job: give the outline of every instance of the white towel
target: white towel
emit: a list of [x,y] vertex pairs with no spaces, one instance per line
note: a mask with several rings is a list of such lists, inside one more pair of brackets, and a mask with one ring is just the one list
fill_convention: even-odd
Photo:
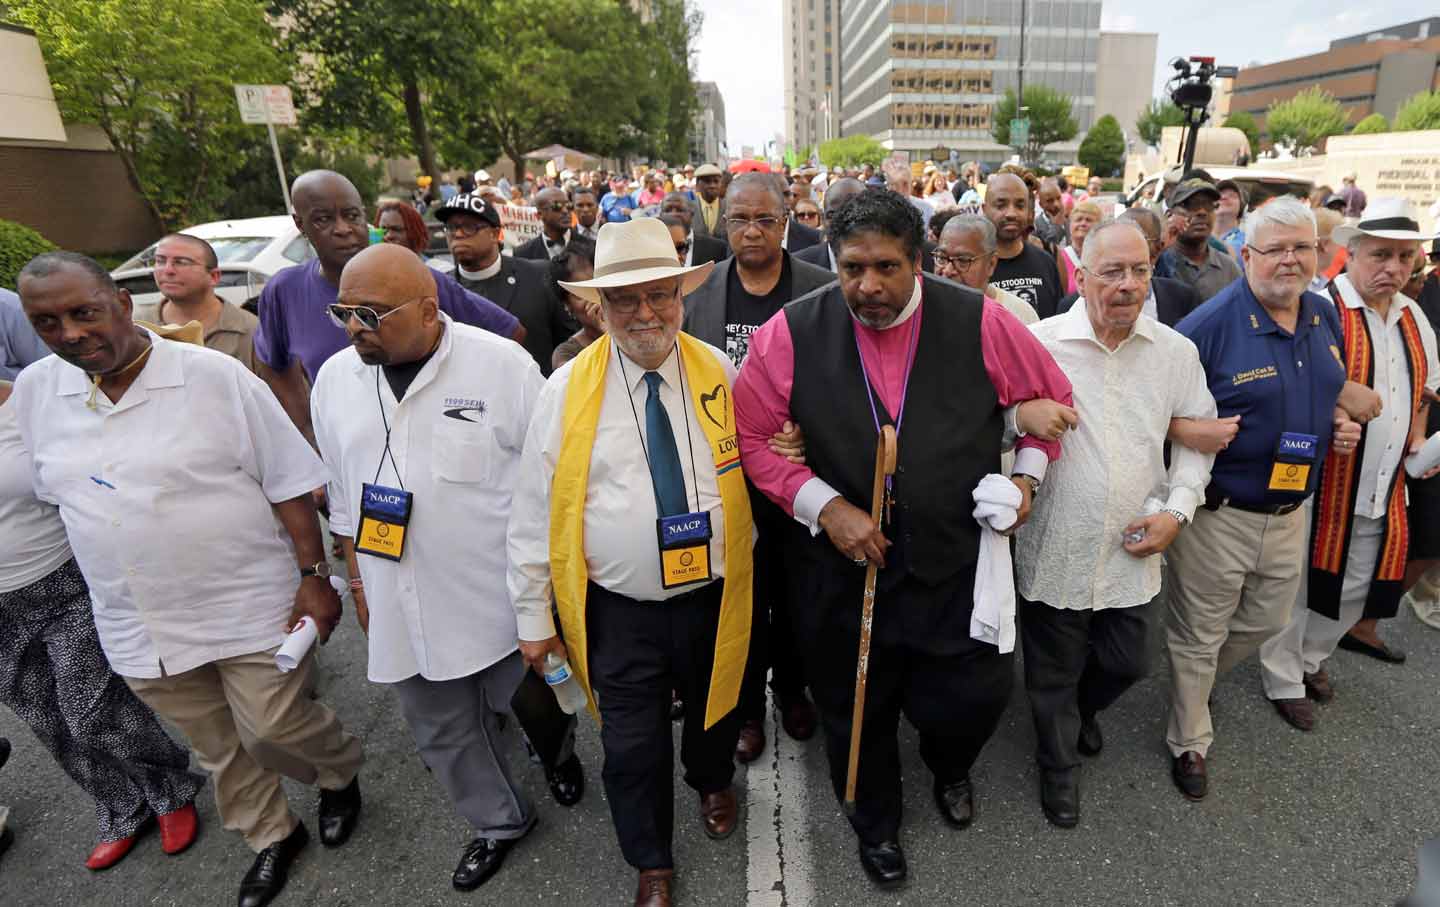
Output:
[[1008,477],[989,473],[978,484],[973,495],[976,505],[973,515],[980,524],[981,532],[975,581],[970,636],[976,640],[996,645],[1001,654],[1014,651],[1016,634],[1015,617],[1016,611],[1015,592],[1009,541],[999,534],[1015,524],[1023,498],[1021,491]]

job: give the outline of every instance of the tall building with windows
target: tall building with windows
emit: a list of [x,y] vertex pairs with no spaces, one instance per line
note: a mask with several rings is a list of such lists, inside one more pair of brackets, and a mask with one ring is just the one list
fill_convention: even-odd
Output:
[[697,105],[690,134],[690,161],[697,163],[714,163],[723,165],[722,158],[728,155],[724,102],[717,84],[713,82],[695,82]]
[[1025,85],[1045,84],[1071,97],[1080,132],[1076,140],[1051,147],[1046,157],[1069,160],[1096,116],[1096,84],[1101,0],[840,0],[840,134],[870,133],[888,148],[908,152],[913,160],[924,159],[943,149],[958,158],[997,162],[1010,156],[1011,150],[994,142],[990,131],[995,109],[1007,90],[1017,89],[1022,61]]
[[785,112],[785,134],[788,144],[797,150],[812,146],[840,135],[839,122],[840,28],[841,0],[783,0],[782,37],[785,57],[784,80]]

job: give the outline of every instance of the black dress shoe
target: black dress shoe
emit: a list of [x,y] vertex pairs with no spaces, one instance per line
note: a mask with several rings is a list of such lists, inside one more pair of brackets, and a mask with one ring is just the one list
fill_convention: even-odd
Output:
[[1388,663],[1401,664],[1405,662],[1407,656],[1402,650],[1390,646],[1382,640],[1377,646],[1348,634],[1341,637],[1338,643],[1338,647],[1345,650],[1360,653]]
[[1207,772],[1205,758],[1195,751],[1187,751],[1172,759],[1172,780],[1187,799],[1194,801],[1202,800],[1206,795],[1208,789]]
[[1073,828],[1079,823],[1080,792],[1076,769],[1053,771],[1041,769],[1041,801],[1042,809],[1046,817],[1052,824],[1062,828]]
[[272,901],[284,889],[288,876],[288,871],[295,858],[310,840],[304,823],[299,823],[289,836],[261,851],[241,882],[238,901],[239,907],[262,907]]
[[573,806],[581,800],[585,787],[585,779],[582,765],[577,755],[573,754],[553,768],[546,767],[545,771],[550,790],[555,801],[562,806]]
[[338,791],[329,791],[321,788],[318,814],[321,843],[327,847],[339,847],[349,839],[357,823],[362,804],[357,775],[347,787]]
[[815,707],[803,690],[792,696],[777,697],[784,731],[794,740],[801,741],[809,740],[817,730],[818,717]]
[[1095,715],[1087,716],[1082,716],[1082,722],[1077,741],[1077,747],[1080,753],[1087,756],[1094,756],[1099,754],[1103,748],[1103,737],[1101,729]]
[[479,887],[500,869],[508,852],[520,838],[498,839],[476,838],[465,847],[461,859],[452,876],[452,884],[455,889],[462,891],[470,891]]
[[6,738],[0,737],[0,767],[3,767],[8,760],[11,752],[11,742]]
[[859,855],[861,864],[867,874],[876,885],[882,888],[892,888],[904,883],[907,877],[908,871],[903,851],[897,841],[887,841],[872,845],[868,845],[862,841],[859,845]]
[[964,828],[970,826],[974,816],[973,790],[969,777],[959,781],[946,784],[936,781],[933,790],[935,801],[942,817],[950,825],[957,828]]

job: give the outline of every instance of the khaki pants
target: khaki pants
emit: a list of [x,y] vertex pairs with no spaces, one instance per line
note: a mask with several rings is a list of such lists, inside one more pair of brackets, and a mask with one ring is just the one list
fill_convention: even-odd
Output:
[[177,675],[148,679],[124,678],[132,690],[157,713],[174,723],[188,738],[200,765],[212,775],[217,806],[225,829],[241,832],[249,846],[257,852],[291,834],[299,820],[292,814],[281,786],[280,774],[330,790],[344,789],[355,777],[364,758],[359,739],[345,732],[333,710],[309,698],[313,653],[288,675],[275,668],[274,649],[261,652],[219,660]]
[[1301,582],[1306,540],[1307,511],[1302,508],[1279,517],[1222,507],[1215,511],[1197,509],[1193,523],[1183,530],[1168,550],[1169,578],[1166,638],[1172,677],[1172,706],[1166,741],[1174,757],[1191,750],[1206,755],[1214,737],[1208,702],[1215,679],[1258,650],[1259,646],[1286,626]]

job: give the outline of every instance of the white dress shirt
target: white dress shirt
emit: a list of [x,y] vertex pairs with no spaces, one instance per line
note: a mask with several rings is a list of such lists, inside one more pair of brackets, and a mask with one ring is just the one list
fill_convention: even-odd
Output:
[[[358,506],[364,482],[403,488],[415,496],[399,562],[360,553],[356,555],[369,609],[368,678],[374,682],[395,683],[417,675],[438,682],[467,676],[494,664],[517,649],[515,615],[506,586],[505,535],[525,432],[544,380],[532,357],[514,342],[441,316],[444,328],[438,348],[417,374],[398,404],[379,366],[365,366],[352,346],[336,354],[321,367],[312,395],[312,418],[321,455],[332,471],[329,500],[331,532],[352,537],[359,522]],[[390,458],[384,457],[385,437],[381,406],[390,425]]]
[[151,333],[152,353],[117,404],[98,391],[90,409],[91,381],[81,369],[52,356],[22,371],[14,391],[20,432],[32,455],[36,496],[58,506],[77,561],[89,585],[99,639],[114,670],[127,677],[150,678],[178,674],[220,659],[267,650],[281,644],[300,578],[293,544],[270,505],[304,495],[325,484],[329,473],[268,388],[236,359],[202,347],[164,340]]
[[[1374,519],[1384,516],[1389,503],[1388,492],[1408,448],[1412,411],[1411,377],[1399,322],[1404,309],[1411,309],[1423,344],[1427,363],[1426,387],[1433,391],[1440,387],[1440,365],[1437,361],[1436,336],[1427,316],[1415,303],[1403,294],[1394,294],[1387,317],[1383,321],[1374,310],[1366,306],[1345,273],[1334,278],[1345,308],[1363,310],[1372,344],[1373,374],[1372,386],[1382,399],[1382,413],[1366,425],[1356,502],[1356,514]],[[1404,494],[1403,477],[1397,488]]]
[[36,499],[33,488],[31,459],[23,444],[19,432],[14,401],[0,404],[0,593],[16,591],[44,578],[67,562],[72,555],[63,524],[55,506]]
[[1160,557],[1135,558],[1122,548],[1122,529],[1143,515],[1147,498],[1153,497],[1190,518],[1203,497],[1214,457],[1175,444],[1167,477],[1162,452],[1171,417],[1215,418],[1217,410],[1193,342],[1153,319],[1140,315],[1131,334],[1112,352],[1096,338],[1083,297],[1066,312],[1030,326],[1070,379],[1080,423],[1062,437],[1062,456],[1050,465],[1049,478],[1035,500],[1030,518],[1017,532],[1016,556],[1019,592],[1027,599],[1063,609],[1086,610],[1140,605],[1152,599],[1160,589]]
[[[584,549],[589,580],[610,591],[640,601],[660,601],[697,589],[692,585],[665,590],[661,586],[654,487],[646,457],[645,408],[648,392],[643,369],[612,344],[590,467],[584,514]],[[550,538],[550,487],[562,443],[564,406],[574,360],[552,373],[542,392],[527,434],[508,535],[510,565],[509,586],[518,616],[520,640],[542,640],[556,634],[551,612]],[[724,515],[710,445],[697,418],[689,376],[685,375],[685,394],[680,393],[680,358],[674,349],[657,370],[662,377],[659,391],[677,444],[689,506],[711,514],[710,562],[714,578],[725,576]],[[728,385],[733,387],[736,371],[726,354],[707,344],[707,349],[723,367]]]

